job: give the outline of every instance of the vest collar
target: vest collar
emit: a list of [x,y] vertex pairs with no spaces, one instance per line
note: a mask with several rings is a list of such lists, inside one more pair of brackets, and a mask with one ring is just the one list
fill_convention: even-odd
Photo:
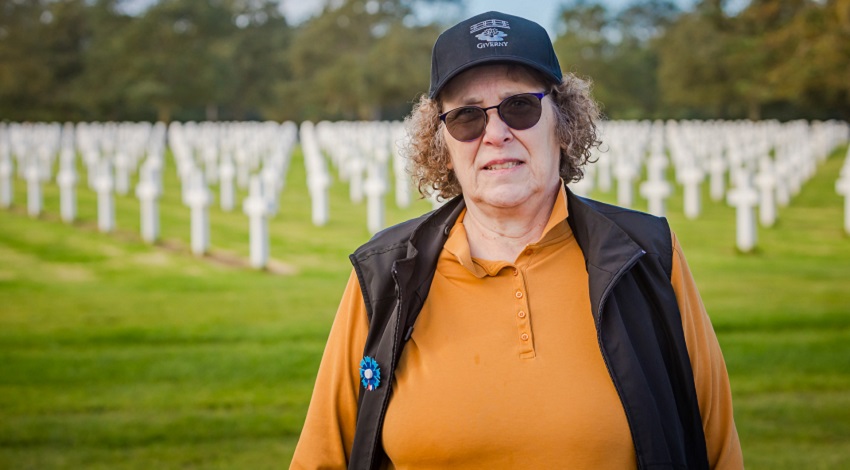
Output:
[[590,205],[582,198],[575,195],[568,189],[569,222],[577,241],[583,252],[589,277],[589,288],[592,312],[598,325],[603,305],[608,292],[618,277],[636,262],[645,252],[631,237],[610,219]]

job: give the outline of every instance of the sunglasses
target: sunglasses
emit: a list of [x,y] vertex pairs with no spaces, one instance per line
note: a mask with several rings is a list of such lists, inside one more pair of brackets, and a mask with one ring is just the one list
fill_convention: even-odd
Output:
[[506,98],[497,105],[485,108],[474,106],[465,106],[456,108],[438,116],[444,122],[450,135],[458,141],[467,142],[475,140],[483,135],[488,121],[487,111],[491,109],[497,109],[501,120],[513,130],[524,130],[532,127],[538,123],[542,113],[542,98],[551,92],[544,92],[540,93],[526,93],[514,95]]

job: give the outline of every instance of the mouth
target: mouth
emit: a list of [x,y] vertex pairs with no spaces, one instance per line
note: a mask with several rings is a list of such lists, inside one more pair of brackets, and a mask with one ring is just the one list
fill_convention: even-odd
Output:
[[484,170],[502,170],[514,168],[521,165],[524,165],[524,162],[513,160],[508,161],[495,161],[490,163],[483,167]]

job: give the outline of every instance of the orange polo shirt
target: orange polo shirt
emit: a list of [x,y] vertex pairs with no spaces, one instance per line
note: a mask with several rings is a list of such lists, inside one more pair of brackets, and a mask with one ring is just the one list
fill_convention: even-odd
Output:
[[[453,228],[441,254],[431,289],[398,365],[383,430],[383,444],[393,468],[636,468],[636,456],[625,414],[601,356],[589,303],[588,279],[581,250],[568,227],[565,190],[561,189],[541,239],[527,247],[513,263],[472,259],[461,215]],[[353,440],[360,387],[359,366],[368,329],[365,307],[356,277],[352,273],[325,351],[307,417],[291,468],[345,468]],[[679,303],[705,429],[710,462],[713,468],[743,468],[741,452],[733,420],[728,379],[717,341],[675,237],[672,279]],[[551,289],[552,285],[571,287]]]

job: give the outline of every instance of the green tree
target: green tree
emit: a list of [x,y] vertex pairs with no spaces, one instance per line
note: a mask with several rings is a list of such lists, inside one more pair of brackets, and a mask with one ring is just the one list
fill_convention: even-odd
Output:
[[435,26],[406,27],[400,22],[395,22],[369,52],[368,62],[376,65],[366,70],[369,82],[376,84],[371,97],[380,105],[380,118],[385,119],[400,119],[410,111],[411,103],[415,102],[420,94],[428,92],[430,81],[431,50],[439,32]]
[[121,55],[110,60],[113,65],[120,64],[109,76],[109,86],[123,91],[126,102],[132,107],[154,107],[157,120],[169,121],[176,111],[181,111],[184,117],[202,117],[205,111],[223,100],[227,87],[226,66],[230,51],[228,39],[235,28],[230,9],[223,1],[187,2],[176,0],[162,0],[131,23],[114,39],[118,47],[111,52]]
[[[590,4],[583,2],[578,2],[569,7],[564,7],[560,15],[560,32],[554,43],[555,49],[561,63],[562,68],[568,71],[582,75],[596,77],[603,77],[606,63],[613,45],[607,34],[613,32],[613,22],[606,8],[599,4]],[[603,92],[597,87],[597,94]]]
[[725,17],[712,11],[712,15],[696,11],[681,16],[657,43],[659,58],[658,75],[662,98],[666,106],[680,109],[674,117],[730,117],[729,109],[736,101],[736,97],[729,85],[731,74],[726,58],[730,45],[729,34],[726,30]]
[[78,119],[81,115],[74,104],[72,83],[83,73],[83,50],[91,35],[91,28],[86,13],[86,3],[82,0],[69,0],[52,2],[43,0],[26,2],[2,1],[0,5],[2,16],[0,23],[0,115],[19,120],[61,120]]
[[603,5],[579,2],[563,9],[561,15],[561,32],[555,41],[555,48],[563,67],[567,70],[589,78],[594,82],[594,95],[603,104],[606,115],[611,118],[628,119],[657,117],[661,115],[657,70],[658,56],[653,44],[679,14],[674,5],[666,1],[655,0],[648,2],[638,3],[615,14],[610,13]]
[[411,24],[411,13],[418,3],[440,3],[394,0],[345,0],[336,5],[326,7],[322,13],[300,28],[291,46],[289,59],[294,80],[280,86],[278,90],[282,99],[300,111],[295,117],[301,119],[331,118],[336,119],[381,119],[401,117],[410,107],[410,103],[417,94],[426,90],[430,64],[430,51],[438,32],[434,27]]
[[[772,97],[777,101],[794,104],[797,114],[812,118],[837,118],[850,119],[850,39],[850,0],[830,0],[825,2],[805,1],[794,2],[794,11],[786,12],[782,27],[775,30],[768,38],[772,50],[777,51],[766,73],[773,92]],[[784,12],[776,12],[777,16]]]
[[127,99],[126,84],[121,81],[120,71],[131,66],[131,62],[138,58],[127,50],[128,46],[124,40],[124,33],[135,19],[118,11],[119,2],[115,0],[99,0],[89,5],[86,12],[91,34],[86,40],[82,48],[83,71],[70,85],[72,90],[73,102],[80,115],[80,120],[104,120],[153,119],[156,115],[132,107]]
[[712,0],[701,2],[694,12],[681,16],[659,43],[659,74],[665,102],[668,106],[682,106],[691,110],[689,116],[762,119],[829,118],[850,116],[850,89],[846,78],[850,75],[850,31],[844,18],[850,17],[847,0],[753,0],[738,14],[730,16],[724,12],[722,2]]
[[791,31],[794,18],[805,8],[806,0],[787,0],[779,2],[775,1],[753,0],[742,12],[732,19],[734,34],[730,39],[730,48],[727,58],[727,62],[730,72],[732,92],[740,103],[746,103],[746,115],[749,119],[756,120],[762,118],[763,108],[782,99],[781,87],[784,79],[770,72],[785,63],[790,49],[783,38]]
[[292,30],[282,15],[277,1],[255,1],[234,5],[234,21],[237,28],[233,33],[229,41],[230,49],[225,72],[228,89],[227,97],[222,104],[226,107],[225,116],[229,118],[239,120],[279,114],[279,108],[286,106],[275,99],[275,84],[291,79],[291,73],[287,59],[287,50],[292,37]]

